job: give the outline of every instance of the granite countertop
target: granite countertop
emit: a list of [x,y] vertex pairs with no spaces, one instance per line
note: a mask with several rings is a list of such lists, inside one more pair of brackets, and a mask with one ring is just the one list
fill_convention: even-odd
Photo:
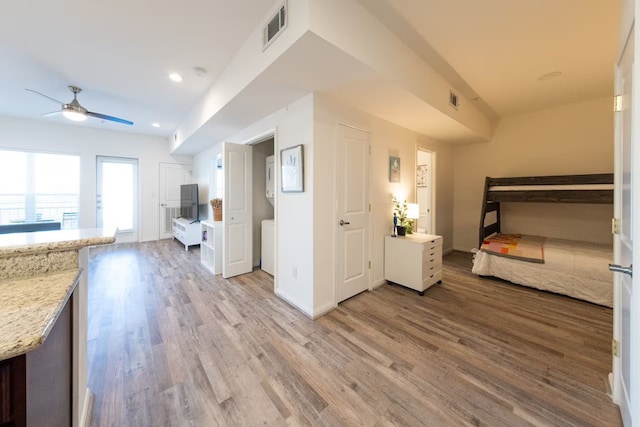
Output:
[[51,274],[14,279],[0,280],[0,360],[8,359],[31,351],[43,344],[63,308],[76,287],[82,270],[78,268]]
[[4,234],[0,236],[0,256],[7,256],[24,254],[36,252],[64,251],[77,249],[88,246],[107,244],[115,242],[115,229],[92,228],[84,229],[58,230],[24,233]]
[[63,308],[77,285],[82,271],[79,267],[78,251],[83,247],[115,243],[116,229],[89,228],[91,229],[58,230],[0,235],[0,361],[29,352],[39,347],[45,340]]

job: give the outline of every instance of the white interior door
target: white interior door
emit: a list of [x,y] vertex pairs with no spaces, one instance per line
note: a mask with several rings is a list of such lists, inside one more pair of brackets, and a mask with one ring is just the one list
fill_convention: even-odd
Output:
[[97,181],[96,202],[97,226],[107,228],[117,227],[117,242],[138,242],[138,164],[137,159],[100,156],[97,156]]
[[253,217],[252,206],[252,147],[248,145],[243,145],[227,143],[223,143],[223,162],[222,166],[224,177],[223,213],[224,231],[223,237],[222,272],[223,277],[227,278],[251,272],[253,264],[252,229],[252,221]]
[[178,217],[180,213],[180,185],[185,184],[192,183],[192,176],[191,165],[168,163],[160,163],[159,168],[159,232],[159,239],[172,238],[172,219]]
[[[638,288],[638,278],[631,275],[634,258],[638,256],[638,251],[634,251],[634,242],[640,242],[638,234],[639,210],[634,208],[633,203],[635,197],[634,188],[638,188],[638,174],[634,174],[632,165],[639,165],[638,145],[635,141],[637,137],[633,127],[633,119],[637,121],[638,111],[634,112],[634,105],[637,94],[633,89],[634,33],[632,29],[617,67],[616,90],[618,94],[615,121],[615,162],[616,184],[614,213],[619,222],[619,232],[614,235],[614,272],[615,295],[614,310],[614,339],[619,342],[618,357],[614,357],[613,369],[614,383],[614,400],[619,404],[623,420],[625,426],[632,426],[632,417],[637,423],[640,419],[633,414],[640,409],[638,401],[640,382],[640,374],[637,369],[640,352],[638,347],[640,343],[640,294],[637,290],[634,295],[633,288]],[[636,360],[635,366],[631,361]]]
[[336,154],[337,174],[337,210],[336,269],[337,273],[336,288],[337,303],[343,301],[369,288],[369,174],[369,133],[345,126],[340,124],[339,129]]

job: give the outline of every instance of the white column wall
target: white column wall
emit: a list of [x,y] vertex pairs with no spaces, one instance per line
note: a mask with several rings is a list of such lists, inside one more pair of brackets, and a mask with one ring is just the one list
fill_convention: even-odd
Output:
[[[278,175],[275,213],[276,227],[276,272],[274,280],[275,292],[285,300],[309,316],[313,316],[314,265],[313,260],[313,192],[314,184],[313,173],[314,169],[313,110],[313,94],[308,94],[297,101],[242,130],[224,141],[234,143],[246,143],[260,135],[275,133],[274,147],[277,167],[281,149],[301,144],[304,146],[304,193],[281,193]],[[195,174],[200,181],[208,179],[214,189],[216,179],[209,176],[205,179],[209,163],[214,161],[217,154],[221,152],[221,141],[212,142],[212,146],[194,157]],[[293,273],[296,269],[295,278]]]
[[[415,200],[415,181],[416,147],[420,145],[434,152],[436,157],[436,233],[444,236],[444,251],[451,249],[453,242],[453,169],[452,150],[449,145],[425,137],[380,119],[344,106],[318,94],[309,94],[285,108],[248,127],[226,141],[237,143],[245,143],[259,135],[275,131],[276,138],[275,149],[278,165],[280,149],[300,144],[304,144],[304,193],[282,193],[278,184],[275,215],[276,223],[276,262],[275,293],[311,317],[316,317],[335,307],[335,206],[336,176],[335,161],[336,132],[340,123],[360,128],[371,133],[372,154],[370,161],[370,200],[372,204],[371,223],[370,258],[372,262],[371,279],[372,288],[384,283],[384,236],[390,233],[392,225],[391,193],[403,194],[410,202]],[[220,151],[220,140],[208,149],[196,155],[194,161],[196,179],[212,182],[206,177],[208,165]],[[402,157],[401,183],[390,183],[388,179],[388,158],[390,153]]]
[[[314,312],[316,316],[335,306],[336,261],[335,256],[335,195],[336,187],[335,150],[339,123],[369,131],[372,150],[370,158],[370,199],[372,210],[370,218],[371,232],[370,236],[371,284],[373,288],[384,283],[384,236],[391,233],[393,212],[391,197],[395,193],[411,202],[415,201],[416,147],[420,145],[434,152],[437,159],[435,191],[442,197],[437,201],[436,232],[444,237],[444,251],[450,250],[453,243],[453,201],[452,194],[453,182],[452,151],[449,145],[428,138],[380,119],[344,106],[316,94],[314,104],[314,158],[316,170],[314,192]],[[401,183],[390,183],[388,177],[389,155],[399,156],[401,160]]]

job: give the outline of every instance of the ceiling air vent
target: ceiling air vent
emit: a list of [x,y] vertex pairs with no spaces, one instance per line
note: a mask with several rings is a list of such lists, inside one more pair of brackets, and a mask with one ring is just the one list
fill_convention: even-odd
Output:
[[265,27],[263,33],[263,49],[266,49],[281,32],[286,28],[287,24],[286,7],[286,3],[283,3],[276,14],[268,23]]
[[449,97],[449,104],[457,110],[458,108],[459,103],[458,96],[450,90]]

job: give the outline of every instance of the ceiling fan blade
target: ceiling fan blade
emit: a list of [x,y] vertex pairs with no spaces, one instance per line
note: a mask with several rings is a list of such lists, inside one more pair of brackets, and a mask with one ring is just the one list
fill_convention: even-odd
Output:
[[104,114],[87,111],[86,115],[102,119],[119,123],[128,125],[132,125],[135,124],[131,121],[130,121],[112,116],[106,115]]
[[48,113],[42,114],[42,117],[49,117],[61,115],[62,112],[59,110],[57,111],[50,112]]
[[34,90],[25,88],[26,91],[29,91],[44,97],[49,99],[59,104],[64,105],[64,103],[49,96]]

